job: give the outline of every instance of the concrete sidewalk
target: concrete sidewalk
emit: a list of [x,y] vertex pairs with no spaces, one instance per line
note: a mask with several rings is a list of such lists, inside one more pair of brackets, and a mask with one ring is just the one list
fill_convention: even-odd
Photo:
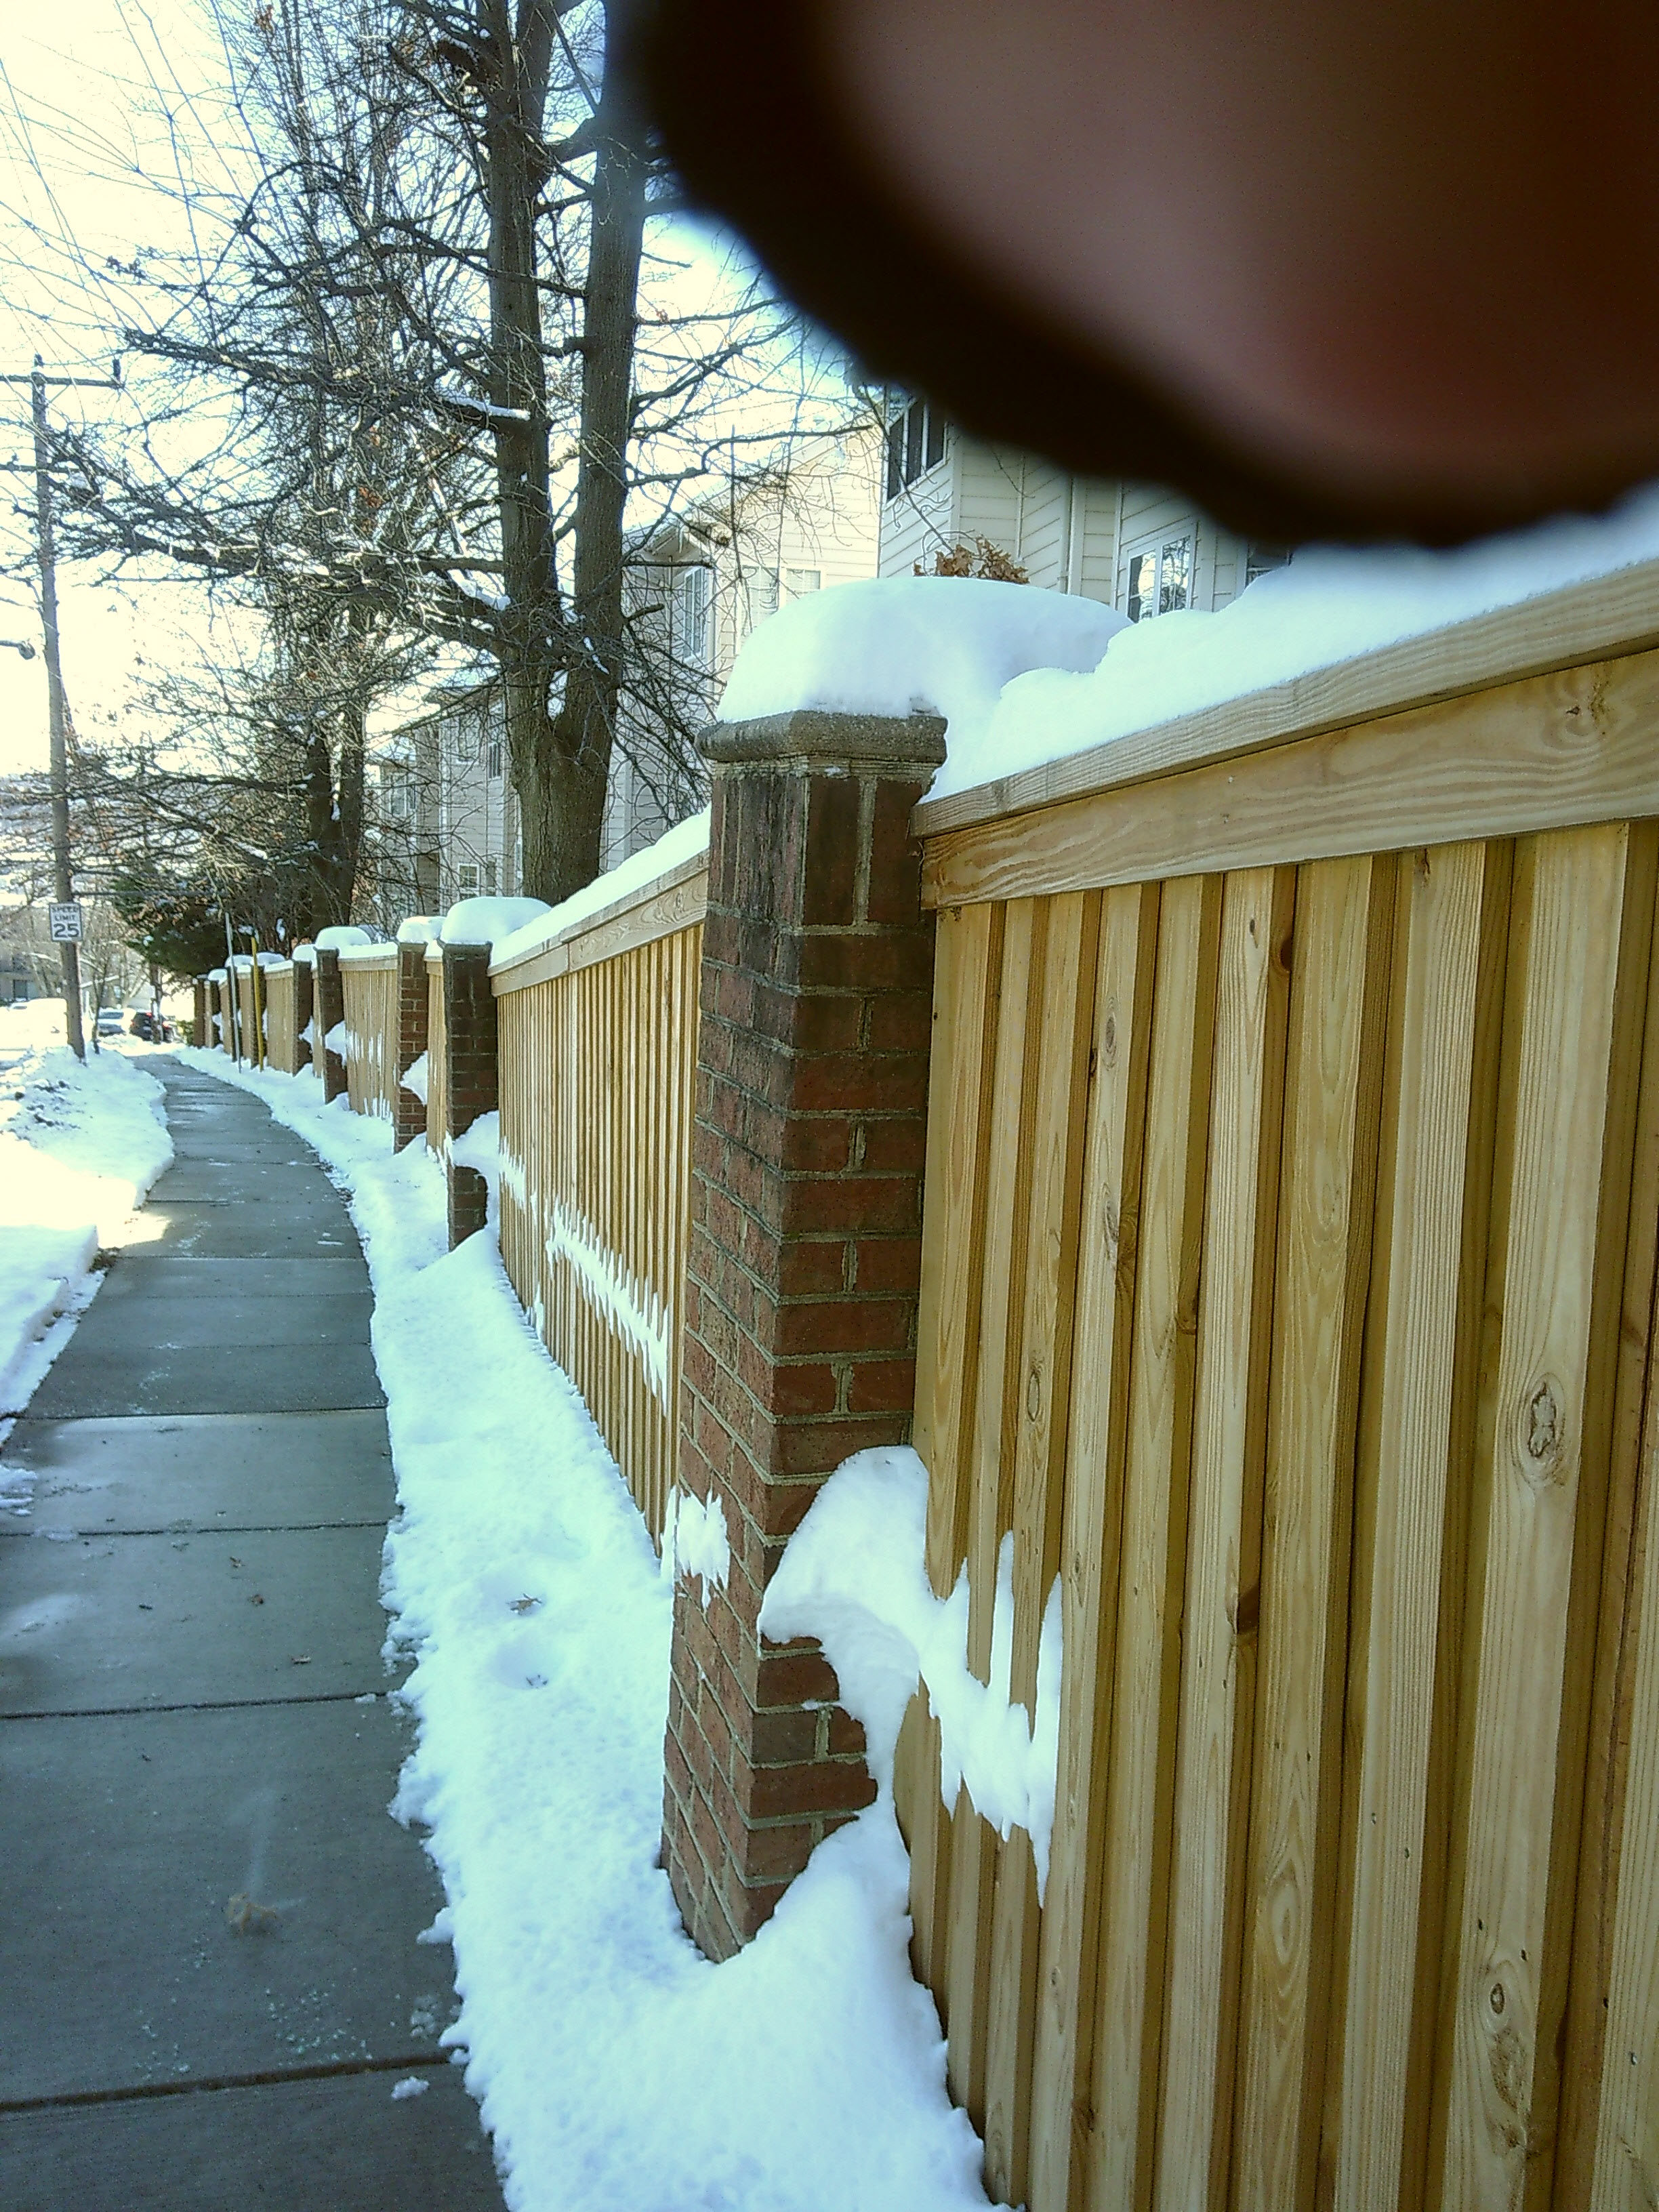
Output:
[[[443,1899],[420,1844],[386,1815],[408,1736],[387,1701],[377,1574],[393,1485],[381,1398],[369,1349],[370,1285],[346,1206],[304,1146],[246,1095],[158,1060],[177,1156],[146,1208],[155,1237],[125,1252],[0,1455],[38,1476],[29,1514],[0,1516],[0,2205],[8,2212],[464,2212],[502,2203],[477,2111],[436,2040],[455,2010],[447,1948],[416,1944]],[[392,2100],[394,2084],[413,2075],[426,2093]]]

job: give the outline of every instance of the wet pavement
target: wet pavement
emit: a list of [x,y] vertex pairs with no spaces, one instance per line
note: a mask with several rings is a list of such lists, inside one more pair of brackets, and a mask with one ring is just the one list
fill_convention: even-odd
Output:
[[223,2212],[259,2203],[301,2212],[465,2212],[501,2204],[486,2136],[438,2037],[456,2012],[447,1948],[418,1944],[443,1898],[420,1844],[387,1816],[409,1729],[389,1700],[377,1577],[393,1478],[369,1339],[369,1282],[345,1203],[305,1147],[245,1093],[156,1059],[177,1155],[144,1209],[150,1239],[126,1249],[0,1454],[0,1472],[35,1474],[27,1511],[0,1510],[0,2199],[5,2212]]

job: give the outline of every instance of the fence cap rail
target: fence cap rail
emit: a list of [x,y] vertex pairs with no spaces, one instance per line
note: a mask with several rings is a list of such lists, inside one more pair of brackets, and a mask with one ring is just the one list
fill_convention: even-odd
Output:
[[495,995],[531,986],[701,922],[706,909],[708,859],[706,836],[694,849],[665,869],[490,967]]
[[917,805],[911,822],[915,836],[924,841],[1077,799],[1085,798],[1432,705],[1516,680],[1646,650],[1659,644],[1659,561],[1649,561],[1530,598],[1112,739],[1060,759]]
[[919,710],[902,718],[815,708],[800,708],[739,722],[711,724],[696,740],[705,757],[717,766],[781,762],[891,763],[901,761],[936,767],[945,762],[946,721],[937,714]]

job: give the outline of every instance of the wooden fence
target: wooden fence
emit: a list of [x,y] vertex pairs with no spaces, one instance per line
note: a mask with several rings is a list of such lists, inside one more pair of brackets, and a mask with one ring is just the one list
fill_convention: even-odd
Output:
[[292,1073],[296,1066],[297,1043],[295,1022],[295,994],[294,967],[290,960],[266,966],[263,978],[266,1002],[265,1025],[268,1065],[285,1073]]
[[919,811],[939,936],[915,1442],[931,1472],[927,1565],[937,1594],[969,1576],[970,1665],[988,1680],[999,1551],[1012,1532],[1012,1696],[1034,1711],[1042,1619],[1057,1582],[1063,1630],[1057,1811],[1041,1903],[1030,1838],[939,1802],[938,1732],[920,1698],[906,1720],[896,1788],[911,1854],[916,1960],[946,2024],[951,2089],[984,2132],[992,2191],[1040,2212],[1157,2208],[1638,2207],[1659,2203],[1659,1530],[1649,1540],[1659,1420],[1650,1372],[1659,1191],[1659,970],[1653,957],[1659,775],[1659,654],[1650,651],[1504,684],[1548,623],[1487,625],[1494,681],[1472,696],[1389,714],[1413,664],[1379,655],[1313,709],[1307,690],[1169,728],[1030,786]]
[[345,1059],[349,1105],[354,1112],[394,1120],[398,1085],[397,1047],[398,1005],[398,951],[395,943],[343,948],[339,955],[347,1046]]
[[695,1089],[702,921],[708,897],[705,853],[572,925],[543,949],[491,970],[499,1024],[501,1253],[510,1279],[551,1352],[580,1389],[658,1540],[675,1474],[683,1289],[689,1236],[690,1133]]

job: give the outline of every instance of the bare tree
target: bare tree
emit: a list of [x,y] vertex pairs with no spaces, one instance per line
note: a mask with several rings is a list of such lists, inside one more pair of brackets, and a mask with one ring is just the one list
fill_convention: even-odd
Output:
[[672,285],[661,225],[678,204],[613,50],[623,28],[623,0],[267,0],[246,23],[224,0],[205,0],[220,22],[243,141],[235,182],[191,189],[191,250],[140,258],[112,276],[144,311],[130,313],[125,343],[172,378],[139,442],[64,431],[59,472],[76,488],[70,550],[190,567],[260,609],[270,627],[270,678],[292,726],[314,732],[313,845],[339,848],[333,904],[349,896],[362,836],[364,728],[378,676],[447,648],[452,672],[498,672],[522,830],[524,887],[557,900],[596,872],[607,779],[624,700],[632,697],[695,789],[690,726],[677,725],[653,628],[625,582],[647,527],[716,475],[760,481],[785,465],[791,433],[836,420],[845,398],[790,316],[758,282]]

